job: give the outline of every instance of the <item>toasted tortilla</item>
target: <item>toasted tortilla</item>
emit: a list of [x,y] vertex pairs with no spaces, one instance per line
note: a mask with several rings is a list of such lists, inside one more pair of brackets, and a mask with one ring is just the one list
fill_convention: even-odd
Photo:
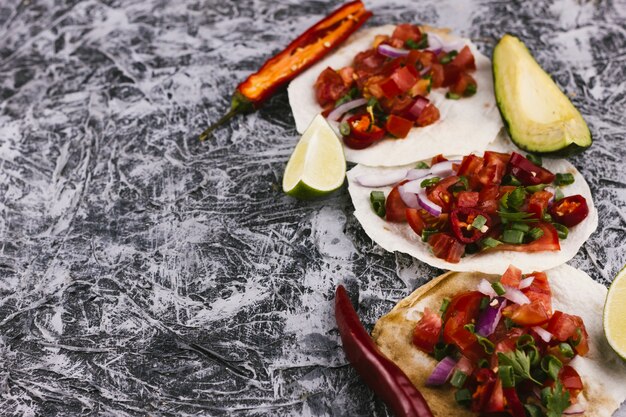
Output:
[[[471,74],[477,82],[478,88],[477,92],[473,97],[454,100],[445,98],[446,89],[441,88],[432,91],[428,97],[439,109],[442,118],[435,124],[421,128],[413,128],[405,139],[385,139],[365,149],[357,150],[344,147],[346,161],[375,166],[396,166],[431,158],[438,154],[447,154],[454,152],[463,154],[482,150],[494,139],[503,126],[495,101],[490,60],[479,52],[470,40],[449,35],[444,31],[426,27],[421,28],[427,32],[435,32],[446,42],[462,42],[469,46],[475,58],[477,70]],[[392,35],[395,25],[387,25],[379,27],[363,29],[352,35],[342,47],[303,73],[288,85],[288,95],[298,132],[302,134],[314,117],[322,111],[315,98],[314,85],[320,73],[327,67],[338,69],[351,65],[356,54],[371,48],[375,35]]]
[[[585,409],[585,417],[610,417],[626,397],[626,365],[611,349],[604,335],[602,324],[602,312],[607,289],[583,272],[568,265],[562,265],[546,272],[553,292],[553,309],[582,317],[589,335],[590,352],[584,357],[576,357],[571,363],[583,379],[584,389],[578,398]],[[424,384],[438,361],[413,346],[411,340],[413,331],[425,308],[439,310],[443,298],[450,298],[462,291],[474,290],[482,277],[494,282],[500,276],[471,272],[448,272],[416,290],[409,296],[401,301],[386,315],[377,322],[372,333],[373,338],[384,354],[400,367],[425,397],[435,416],[475,417],[477,414],[461,407],[454,401],[454,389],[450,387],[440,388],[428,387]]]
[[[371,209],[370,194],[374,189],[384,191],[387,196],[391,190],[392,186],[373,188],[361,186],[355,179],[362,174],[381,174],[398,170],[406,170],[415,166],[409,165],[398,167],[370,167],[363,165],[357,165],[347,173],[349,192],[355,209],[354,214],[369,237],[386,250],[404,252],[435,267],[455,271],[478,271],[486,273],[502,274],[510,264],[514,264],[525,273],[540,270],[553,268],[566,262],[572,258],[598,226],[598,216],[588,184],[578,170],[566,160],[544,159],[543,166],[554,173],[572,173],[575,179],[575,183],[561,188],[565,196],[580,194],[586,198],[589,208],[589,215],[584,221],[570,229],[567,239],[560,241],[561,250],[536,252],[531,253],[496,250],[491,250],[463,257],[458,264],[450,263],[433,255],[428,247],[407,223],[391,223],[380,217]],[[489,145],[488,149],[500,152],[510,152],[516,150],[503,132],[496,141]],[[449,159],[459,159],[462,157],[452,155]]]

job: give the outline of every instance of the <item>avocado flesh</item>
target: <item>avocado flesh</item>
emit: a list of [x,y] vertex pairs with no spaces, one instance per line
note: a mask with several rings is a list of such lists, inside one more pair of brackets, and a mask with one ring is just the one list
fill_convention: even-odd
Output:
[[510,137],[517,146],[527,151],[554,156],[566,156],[584,151],[592,142],[591,134],[587,125],[579,112],[546,72],[539,66],[523,43],[517,38],[511,35],[505,35],[495,47],[493,57],[494,81],[496,100]]

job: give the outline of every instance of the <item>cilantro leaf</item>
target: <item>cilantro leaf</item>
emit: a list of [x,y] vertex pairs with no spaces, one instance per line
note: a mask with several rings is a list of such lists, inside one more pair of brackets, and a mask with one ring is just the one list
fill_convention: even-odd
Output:
[[560,380],[557,380],[553,388],[547,387],[541,391],[542,401],[547,409],[547,417],[561,417],[564,410],[570,406],[570,395],[569,391],[564,389]]
[[516,383],[528,379],[540,385],[542,385],[530,375],[531,361],[530,356],[523,351],[516,349],[515,351],[506,353],[498,352],[498,359],[499,365],[512,366]]
[[501,219],[505,221],[505,222],[509,221],[516,222],[538,222],[539,220],[535,218],[531,218],[531,214],[524,212],[510,212],[502,210],[502,206],[501,209],[497,212]]

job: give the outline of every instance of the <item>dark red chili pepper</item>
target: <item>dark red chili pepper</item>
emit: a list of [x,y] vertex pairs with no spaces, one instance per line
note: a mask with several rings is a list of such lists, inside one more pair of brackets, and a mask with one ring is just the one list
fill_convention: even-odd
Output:
[[373,14],[368,11],[360,0],[356,0],[346,4],[314,25],[292,42],[282,51],[270,59],[255,73],[251,75],[237,87],[232,99],[230,111],[200,135],[200,140],[206,139],[215,129],[228,121],[237,114],[250,112],[256,109],[278,89],[290,81],[322,58],[344,41],[366,21]]
[[335,315],[345,353],[349,361],[365,382],[393,411],[396,417],[433,417],[431,410],[422,395],[399,367],[381,352],[362,325],[349,299],[345,288],[341,285],[336,288],[335,307]]
[[556,176],[551,172],[543,168],[536,165],[523,156],[515,152],[512,152],[508,165],[509,172],[513,175],[524,185],[548,184],[553,182]]
[[372,123],[371,116],[366,113],[362,113],[351,116],[347,121],[347,122],[350,127],[350,134],[344,137],[344,143],[349,147],[355,149],[362,149],[369,146],[383,138],[385,134],[385,130]]
[[466,207],[460,207],[450,212],[450,220],[453,232],[455,236],[460,242],[468,244],[468,243],[472,243],[480,239],[484,234],[481,230],[471,226],[475,219],[479,216],[483,216],[486,221],[485,226],[490,227],[491,223],[490,216],[484,212],[474,208]]
[[509,388],[503,388],[504,396],[506,399],[507,404],[511,411],[512,411],[513,417],[526,417],[526,415],[524,407],[520,400],[514,387]]
[[575,226],[584,220],[589,215],[589,209],[585,197],[578,195],[572,195],[555,202],[550,209],[550,214],[555,221],[569,227]]

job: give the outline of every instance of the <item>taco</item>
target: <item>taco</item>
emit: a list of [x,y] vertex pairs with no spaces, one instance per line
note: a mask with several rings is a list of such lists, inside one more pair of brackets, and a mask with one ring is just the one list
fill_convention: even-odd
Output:
[[376,323],[372,335],[382,352],[399,366],[425,397],[435,416],[474,416],[478,413],[503,413],[498,415],[527,416],[559,416],[563,415],[610,416],[626,397],[626,366],[610,348],[603,333],[601,313],[607,291],[605,287],[595,282],[585,273],[567,265],[563,265],[545,272],[535,272],[523,278],[519,269],[512,267],[502,276],[470,272],[449,272],[421,287],[399,303]]
[[317,114],[323,113],[343,136],[347,161],[374,166],[396,166],[430,158],[441,153],[468,153],[484,149],[496,136],[503,126],[495,101],[490,61],[469,40],[451,35],[445,31],[428,27],[404,24],[397,26],[389,25],[361,30],[353,35],[341,48],[306,71],[289,84],[288,91],[289,99],[298,132],[302,133]]
[[370,238],[388,251],[401,251],[438,268],[460,271],[479,271],[487,273],[502,273],[513,262],[525,272],[558,266],[572,258],[597,227],[598,218],[589,187],[575,167],[565,160],[539,160],[516,153],[510,143],[502,137],[490,146],[490,151],[447,159],[441,156],[428,163],[391,168],[358,165],[347,173],[350,194],[355,209],[354,214]]

